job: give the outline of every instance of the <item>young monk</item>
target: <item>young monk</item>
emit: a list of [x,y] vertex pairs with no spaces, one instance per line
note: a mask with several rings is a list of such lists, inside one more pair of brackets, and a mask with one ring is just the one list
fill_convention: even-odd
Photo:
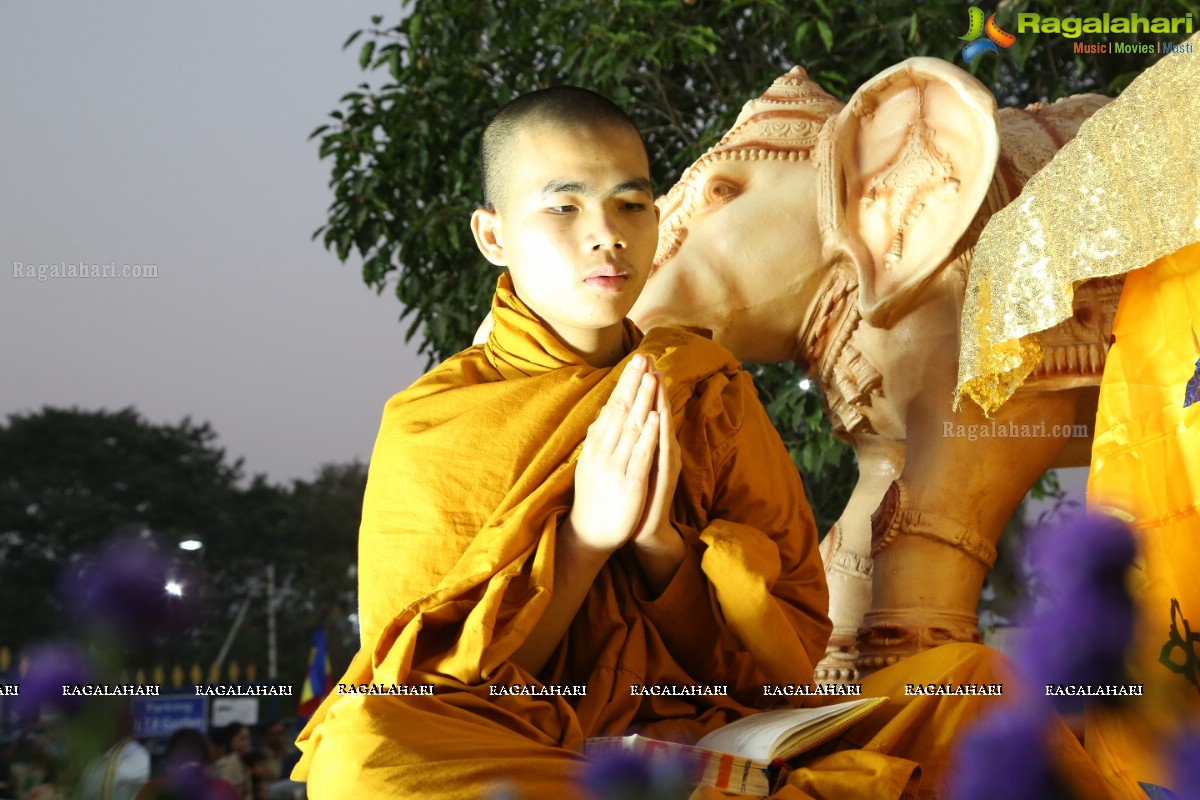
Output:
[[[305,754],[293,777],[308,781],[311,798],[483,798],[503,790],[525,800],[584,797],[578,785],[584,737],[633,733],[686,742],[760,709],[803,699],[764,697],[764,684],[809,684],[831,628],[817,534],[799,477],[744,371],[726,349],[678,329],[640,333],[625,317],[648,278],[656,246],[657,220],[643,140],[629,118],[609,101],[582,89],[555,88],[520,97],[501,111],[483,133],[482,162],[488,206],[474,213],[471,227],[482,255],[507,271],[497,281],[490,337],[441,364],[388,402],[370,468],[359,542],[361,650],[340,683],[411,694],[331,694],[298,740]],[[938,785],[950,758],[950,737],[991,698],[902,697],[793,772],[780,798],[895,798]],[[927,652],[871,679],[865,694],[903,694],[902,683],[999,683],[982,648],[962,644]],[[641,697],[631,687],[702,687],[703,695]]]

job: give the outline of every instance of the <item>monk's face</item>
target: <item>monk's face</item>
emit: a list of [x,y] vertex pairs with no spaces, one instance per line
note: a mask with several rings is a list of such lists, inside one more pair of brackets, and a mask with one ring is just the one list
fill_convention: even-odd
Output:
[[509,154],[508,177],[502,202],[493,216],[495,246],[490,249],[480,245],[488,259],[509,269],[517,295],[569,345],[583,345],[602,332],[618,329],[646,283],[656,247],[658,210],[654,205],[645,150],[636,132],[625,127],[603,126],[594,128],[539,125],[517,133]]

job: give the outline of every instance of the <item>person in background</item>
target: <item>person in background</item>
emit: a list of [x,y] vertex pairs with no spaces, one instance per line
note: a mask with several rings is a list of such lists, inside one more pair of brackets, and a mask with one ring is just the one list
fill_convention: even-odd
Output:
[[244,756],[243,760],[251,775],[252,797],[256,800],[263,800],[266,796],[266,792],[269,782],[266,771],[267,767],[266,758],[261,751],[255,750]]
[[232,784],[225,780],[209,775],[207,769],[210,762],[210,750],[209,743],[204,734],[193,728],[184,728],[174,732],[168,742],[164,757],[164,775],[148,782],[137,796],[136,800],[239,800],[239,794]]
[[0,754],[0,797],[9,798],[17,797],[19,780],[30,764],[33,742],[39,731],[37,723],[32,723],[22,728],[11,740]]
[[131,705],[127,702],[119,702],[112,705],[110,711],[116,719],[115,728],[109,733],[110,741],[115,740],[112,746],[88,764],[72,795],[77,800],[133,800],[150,778],[151,762],[149,751],[132,736],[134,725]]
[[267,783],[273,783],[284,777],[283,768],[283,763],[289,754],[288,742],[285,737],[285,726],[281,720],[274,720],[263,727],[263,746],[264,764],[263,769]]
[[245,724],[235,722],[214,730],[210,735],[216,754],[210,769],[211,774],[232,784],[241,800],[253,800],[253,789],[251,773],[243,758],[249,751],[251,741],[249,728]]
[[11,761],[10,795],[18,800],[48,800],[62,796],[56,785],[60,773],[52,742],[39,726],[30,726],[21,732],[11,745],[7,754]]

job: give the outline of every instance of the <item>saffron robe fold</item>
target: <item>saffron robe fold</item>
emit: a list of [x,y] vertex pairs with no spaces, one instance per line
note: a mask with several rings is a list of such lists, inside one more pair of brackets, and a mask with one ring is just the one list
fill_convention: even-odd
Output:
[[[635,733],[684,742],[767,706],[804,703],[804,697],[763,698],[763,684],[808,684],[831,629],[815,526],[796,470],[756,396],[752,381],[726,349],[678,329],[640,333],[626,321],[626,351],[648,355],[662,374],[681,452],[682,471],[670,518],[689,546],[685,560],[660,597],[650,596],[631,553],[619,550],[603,567],[563,640],[539,676],[530,675],[508,660],[537,624],[555,588],[554,553],[557,524],[571,508],[575,462],[590,424],[607,400],[626,361],[609,368],[593,368],[562,344],[516,296],[507,275],[501,277],[493,304],[494,327],[488,340],[446,361],[388,402],[371,463],[360,536],[360,616],[362,647],[340,683],[433,684],[434,696],[329,695],[297,741],[304,753],[293,777],[309,782],[310,797],[480,798],[507,786],[522,800],[552,800],[583,795],[576,783],[584,737]],[[933,785],[949,760],[948,738],[978,707],[978,699],[913,697],[860,726],[842,744],[864,749],[828,753],[794,774],[781,797],[889,798],[912,791],[920,776],[916,760],[884,754],[890,750],[929,759]],[[911,660],[908,680],[998,680],[986,657],[970,646],[942,648]],[[586,697],[493,695],[492,688],[512,684],[586,686]],[[630,686],[725,686],[726,695],[635,696]],[[895,672],[877,680],[880,691],[900,692]]]

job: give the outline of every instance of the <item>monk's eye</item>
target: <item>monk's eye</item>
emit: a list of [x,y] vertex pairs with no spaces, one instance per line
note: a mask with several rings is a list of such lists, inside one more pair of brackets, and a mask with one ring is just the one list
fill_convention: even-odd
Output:
[[704,191],[704,204],[710,206],[718,206],[728,202],[741,193],[742,188],[738,183],[722,177],[714,177],[705,184]]

